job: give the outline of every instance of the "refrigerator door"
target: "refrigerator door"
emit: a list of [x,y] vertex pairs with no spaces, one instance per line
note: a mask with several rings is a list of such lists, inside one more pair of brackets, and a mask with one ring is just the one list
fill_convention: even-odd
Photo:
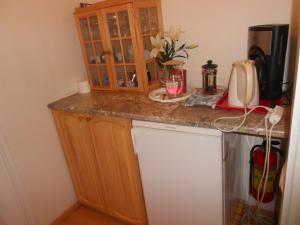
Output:
[[138,157],[145,199],[149,225],[223,225],[222,198],[222,137],[220,132],[210,129],[204,129],[145,122],[138,122],[134,121],[133,134],[134,147]]

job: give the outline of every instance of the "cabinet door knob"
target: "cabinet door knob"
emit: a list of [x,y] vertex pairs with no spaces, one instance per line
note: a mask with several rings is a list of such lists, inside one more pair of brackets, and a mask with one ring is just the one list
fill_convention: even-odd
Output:
[[85,118],[83,116],[79,116],[78,119],[80,121],[81,121]]
[[90,115],[89,117],[88,115],[86,118],[86,121],[90,121],[91,119]]

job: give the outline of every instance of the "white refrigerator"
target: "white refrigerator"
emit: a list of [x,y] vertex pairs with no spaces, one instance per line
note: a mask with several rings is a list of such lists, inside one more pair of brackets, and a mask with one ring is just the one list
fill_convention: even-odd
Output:
[[217,130],[174,125],[139,121],[133,121],[132,135],[134,148],[138,158],[142,181],[149,225],[223,225],[222,162],[222,133]]

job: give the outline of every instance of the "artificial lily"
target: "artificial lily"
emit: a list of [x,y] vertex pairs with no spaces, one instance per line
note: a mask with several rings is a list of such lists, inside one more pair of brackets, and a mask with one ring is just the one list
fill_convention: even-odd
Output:
[[165,52],[164,47],[163,49],[163,44],[165,40],[165,39],[162,38],[160,34],[157,34],[155,38],[154,37],[150,37],[152,46],[153,46],[153,48],[150,54],[151,57],[153,58],[158,57],[156,56],[160,53],[158,52]]
[[185,45],[187,44],[179,41],[180,36],[183,32],[180,28],[176,29],[172,26],[171,26],[169,30],[169,31],[161,33],[156,35],[156,37],[151,37],[152,50],[150,54],[151,57],[157,59],[159,65],[162,66],[164,62],[175,59],[183,58],[187,59],[189,56],[187,50],[196,48],[198,45],[191,44],[189,45]]
[[188,49],[193,49],[198,47],[198,45],[194,44],[189,44],[191,45],[186,45],[185,48]]
[[183,33],[185,32],[180,29],[182,28],[177,28],[177,29],[172,26],[170,27],[168,32],[166,32],[166,36],[170,37],[173,42],[176,42],[179,38],[182,33]]

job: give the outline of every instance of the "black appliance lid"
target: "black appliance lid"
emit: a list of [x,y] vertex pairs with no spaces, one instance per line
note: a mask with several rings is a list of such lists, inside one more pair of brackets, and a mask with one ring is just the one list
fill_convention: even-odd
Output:
[[208,64],[203,65],[202,68],[207,69],[214,69],[218,67],[218,65],[217,64],[213,64],[213,61],[212,60],[208,60],[207,63]]

